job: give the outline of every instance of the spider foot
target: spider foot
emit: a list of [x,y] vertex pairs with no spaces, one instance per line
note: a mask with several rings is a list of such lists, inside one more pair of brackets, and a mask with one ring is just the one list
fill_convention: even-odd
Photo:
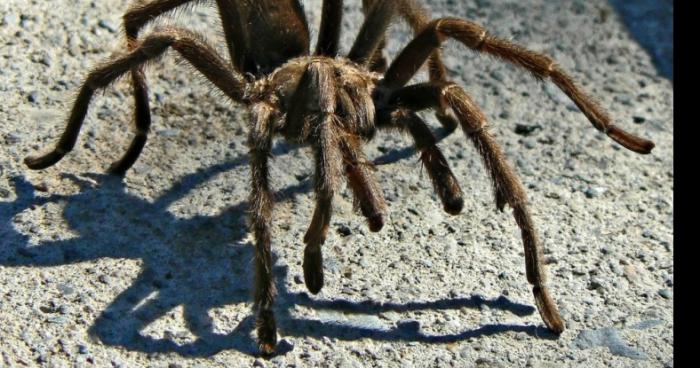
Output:
[[635,152],[642,154],[649,154],[655,146],[653,142],[640,137],[638,137],[619,128],[615,126],[609,126],[608,128],[607,135],[615,141],[622,145],[626,148]]
[[266,356],[270,356],[274,354],[277,344],[277,332],[275,319],[272,310],[260,310],[258,317],[257,324],[258,346],[262,355]]
[[28,157],[24,158],[24,162],[31,170],[39,170],[47,168],[55,164],[62,159],[65,153],[57,150],[54,150],[49,153],[42,156]]
[[118,161],[111,164],[106,171],[108,174],[113,175],[119,177],[124,177],[128,168],[129,167],[124,167],[127,165],[124,165],[122,161]]
[[422,153],[421,158],[427,170],[435,189],[443,204],[444,211],[452,215],[457,215],[462,211],[464,204],[460,187],[449,166],[446,159],[436,145],[426,149]]
[[370,231],[374,232],[378,232],[383,228],[384,224],[384,219],[382,214],[381,213],[377,213],[368,217],[368,222]]
[[305,251],[303,265],[305,283],[309,291],[313,294],[317,294],[322,288],[324,283],[323,266],[322,254],[320,250]]
[[542,286],[533,286],[533,291],[538,309],[543,320],[548,329],[557,334],[562,333],[565,329],[565,324],[560,315],[555,304],[546,287]]

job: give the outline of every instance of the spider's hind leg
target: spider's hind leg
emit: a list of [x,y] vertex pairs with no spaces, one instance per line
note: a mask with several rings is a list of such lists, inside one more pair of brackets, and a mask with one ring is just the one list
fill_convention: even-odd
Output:
[[[148,98],[148,87],[142,65],[131,70],[131,80],[133,89],[134,109],[134,123],[136,130],[135,135],[127,150],[121,158],[110,165],[107,171],[113,175],[123,176],[126,172],[136,161],[140,155],[146,143],[151,123],[151,117]],[[148,3],[134,2],[124,15],[123,20],[127,43],[127,50],[131,51],[138,46],[137,38],[139,32],[145,25],[161,15],[186,4],[195,2],[195,0],[155,0]]]

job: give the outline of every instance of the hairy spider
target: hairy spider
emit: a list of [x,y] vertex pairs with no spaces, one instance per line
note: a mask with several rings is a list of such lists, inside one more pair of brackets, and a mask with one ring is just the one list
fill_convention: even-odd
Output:
[[[493,183],[496,205],[501,211],[508,203],[522,234],[527,279],[533,286],[534,298],[545,325],[555,333],[563,332],[565,325],[546,286],[542,252],[528,207],[525,191],[487,127],[486,117],[462,88],[448,81],[439,50],[443,41],[452,37],[474,51],[485,53],[523,68],[539,79],[548,79],[568,95],[595,127],[628,149],[640,153],[649,153],[654,146],[653,142],[632,135],[613,125],[609,117],[551,58],[490,35],[482,26],[466,20],[454,18],[429,19],[415,0],[363,0],[365,20],[348,56],[337,56],[343,0],[324,0],[320,30],[315,52],[310,54],[309,28],[299,0],[216,0],[230,56],[230,63],[220,56],[196,34],[181,28],[165,27],[139,38],[139,30],[156,17],[189,3],[200,3],[204,0],[152,0],[136,2],[123,17],[128,50],[113,57],[89,73],[77,96],[65,130],[54,150],[42,156],[26,158],[25,162],[32,169],[43,169],[56,163],[73,148],[93,95],[130,71],[134,93],[136,134],[125,155],[110,167],[109,172],[122,175],[133,165],[145,144],[150,123],[147,87],[142,68],[172,48],[231,99],[249,107],[252,112],[248,141],[251,157],[252,184],[250,198],[251,227],[255,240],[255,270],[254,307],[257,313],[257,337],[262,354],[274,353],[278,334],[272,308],[276,292],[272,273],[271,230],[273,203],[268,164],[273,136],[280,133],[288,141],[312,146],[315,165],[315,211],[306,235],[303,267],[306,286],[314,294],[323,287],[322,246],[326,238],[332,211],[332,200],[344,177],[354,195],[360,212],[368,221],[370,231],[379,231],[384,225],[385,202],[361,148],[363,143],[372,138],[377,129],[389,128],[407,132],[412,136],[423,163],[446,212],[457,215],[463,207],[462,191],[431,131],[415,112],[432,108],[441,123],[450,130],[460,126],[482,157]],[[387,64],[383,55],[385,32],[394,16],[400,16],[412,26],[417,35],[391,63]],[[429,82],[405,86],[427,61],[429,66]]]

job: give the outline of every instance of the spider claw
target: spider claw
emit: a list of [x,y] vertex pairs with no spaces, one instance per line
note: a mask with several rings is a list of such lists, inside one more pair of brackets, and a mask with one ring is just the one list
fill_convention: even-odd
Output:
[[443,208],[449,214],[454,215],[458,215],[462,210],[464,205],[464,201],[462,197],[458,197],[454,197],[448,200],[445,200]]
[[369,226],[370,231],[374,232],[378,232],[382,229],[384,225],[384,221],[383,217],[381,213],[372,216],[368,218]]
[[503,212],[504,212],[505,208],[505,202],[501,203],[497,203],[496,206],[498,211]]
[[650,154],[655,145],[652,141],[641,138],[631,134],[615,126],[608,127],[607,135],[614,140],[626,148],[635,152],[642,154]]
[[260,351],[263,356],[270,356],[275,353],[277,342],[277,330],[273,312],[270,310],[260,310],[257,323],[258,345]]
[[321,250],[316,251],[306,251],[304,255],[303,267],[304,273],[304,279],[307,289],[313,294],[318,294],[322,288],[324,284],[323,263]]
[[501,193],[497,191],[496,194],[496,204],[497,208],[500,212],[504,212],[505,206],[507,203],[506,197]]
[[121,163],[121,161],[118,161],[111,164],[106,171],[107,174],[113,175],[119,177],[124,177],[126,173],[127,169]]
[[533,288],[533,292],[538,309],[545,324],[549,330],[557,334],[561,334],[565,329],[565,324],[560,315],[555,304],[546,287],[542,286],[541,287],[535,286]]
[[23,160],[26,166],[33,170],[39,170],[47,168],[55,164],[62,159],[65,154],[54,150],[49,153],[42,156],[27,157]]

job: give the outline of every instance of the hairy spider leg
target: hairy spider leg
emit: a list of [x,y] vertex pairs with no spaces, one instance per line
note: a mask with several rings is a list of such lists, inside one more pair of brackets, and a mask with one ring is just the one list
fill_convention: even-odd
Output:
[[[446,105],[454,111],[464,132],[476,147],[483,160],[492,182],[497,206],[502,211],[506,203],[511,207],[517,224],[521,230],[524,249],[527,280],[533,285],[533,293],[541,316],[547,327],[554,332],[561,333],[566,327],[546,286],[546,273],[542,257],[542,249],[528,207],[528,203],[525,191],[515,172],[508,164],[505,156],[493,137],[488,131],[487,119],[468,94],[461,88],[453,83],[441,84],[426,83],[401,89],[389,101],[401,107],[418,110]],[[402,95],[406,98],[397,98]]]
[[343,0],[324,0],[323,4],[320,29],[316,48],[315,55],[321,55],[333,58],[337,56],[340,40],[343,10]]
[[[36,157],[26,157],[25,164],[32,169],[44,169],[56,163],[73,149],[93,95],[95,91],[104,89],[121,76],[135,68],[160,57],[171,47],[179,53],[209,80],[234,101],[242,101],[245,88],[247,83],[243,76],[230,68],[229,64],[218,55],[212,47],[208,45],[196,34],[180,28],[164,28],[153,33],[147,37],[132,51],[112,59],[92,70],[81,87],[69,117],[67,127],[56,146],[52,151],[44,155]],[[148,131],[136,131],[137,136],[145,136]]]
[[253,125],[249,132],[248,142],[251,160],[251,172],[250,217],[251,229],[255,238],[255,272],[254,307],[258,314],[256,322],[259,348],[262,353],[268,355],[274,352],[277,342],[277,333],[276,324],[272,308],[276,293],[276,289],[272,270],[271,231],[272,214],[274,202],[269,176],[269,159],[271,155],[272,137],[272,121],[271,116],[274,108],[264,103],[259,103],[253,106]]
[[372,172],[373,165],[368,161],[361,148],[361,140],[357,135],[349,134],[344,134],[343,139],[340,140],[340,147],[342,152],[345,165],[345,173],[348,181],[348,185],[353,193],[355,200],[355,207],[367,220],[370,231],[377,232],[383,228],[384,224],[384,214],[386,207],[385,200],[377,182]]
[[[258,66],[252,53],[256,46],[250,42],[248,33],[244,25],[248,24],[240,10],[243,5],[239,0],[216,0],[217,6],[231,62],[237,72],[244,74],[249,73],[258,74]],[[138,1],[133,2],[123,17],[123,21],[127,42],[127,50],[131,52],[138,44],[137,40],[140,30],[146,25],[164,14],[180,9],[185,5],[192,6],[202,3],[211,2],[211,0],[153,0],[148,2]],[[148,132],[151,124],[151,119],[149,106],[147,82],[141,66],[133,69],[131,74],[134,102],[134,119],[137,132]],[[147,136],[143,134],[137,134],[132,141],[125,154],[108,168],[108,172],[122,176],[133,165],[140,155],[147,141]],[[277,15],[289,18],[285,25],[307,35],[306,23],[298,22],[302,12],[298,0],[287,0],[289,7],[281,7],[285,10]],[[262,6],[279,5],[272,3],[278,0],[270,0]],[[301,37],[305,43],[307,38]],[[250,4],[244,6],[250,9]]]
[[416,149],[421,153],[421,160],[427,171],[434,189],[443,204],[443,208],[448,214],[456,215],[460,213],[464,205],[462,192],[458,182],[451,170],[445,157],[437,145],[437,139],[423,120],[411,110],[400,108],[391,112],[383,111],[378,118],[378,128],[395,128],[409,133],[414,140]]
[[382,84],[390,89],[396,89],[405,85],[418,70],[420,66],[429,56],[437,48],[448,38],[456,39],[471,49],[494,56],[524,68],[540,79],[548,78],[564,92],[579,108],[589,120],[594,127],[625,147],[633,151],[645,154],[650,153],[654,146],[653,142],[633,135],[613,125],[611,119],[599,105],[576,86],[574,80],[570,77],[548,56],[534,52],[502,39],[488,35],[485,28],[475,23],[457,18],[441,18],[433,21],[417,36],[409,43],[392,63],[386,73]]
[[[118,160],[111,164],[107,171],[113,175],[123,176],[126,172],[136,161],[140,155],[147,141],[147,134],[139,134],[138,132],[148,132],[151,124],[151,118],[148,97],[148,89],[145,75],[141,66],[131,70],[134,105],[134,123],[137,132],[124,155]],[[127,44],[127,51],[133,51],[138,45],[137,38],[140,30],[143,26],[155,18],[185,4],[195,4],[202,0],[155,0],[148,3],[137,1],[133,2],[123,17],[123,22]]]
[[360,65],[367,67],[372,63],[373,56],[383,40],[386,31],[392,19],[396,12],[397,2],[393,0],[377,0],[366,13],[365,19],[350,51],[347,58]]

